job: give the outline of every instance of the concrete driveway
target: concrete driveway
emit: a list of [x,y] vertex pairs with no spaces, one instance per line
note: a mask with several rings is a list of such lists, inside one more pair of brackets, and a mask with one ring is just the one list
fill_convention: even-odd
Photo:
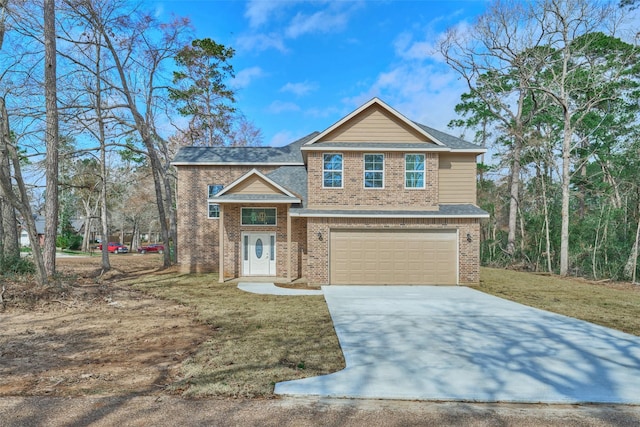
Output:
[[346,369],[333,374],[276,384],[275,394],[292,395],[392,399],[473,401],[486,402],[605,403],[640,404],[640,337],[514,303],[464,287],[395,286],[391,287],[349,286],[326,286],[323,290],[346,361]]

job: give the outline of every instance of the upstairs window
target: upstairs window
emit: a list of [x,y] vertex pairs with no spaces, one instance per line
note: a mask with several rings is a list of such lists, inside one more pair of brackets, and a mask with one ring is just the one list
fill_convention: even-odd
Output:
[[[215,219],[220,217],[220,213],[219,204],[209,201],[208,204],[208,218],[213,218]],[[208,185],[208,198],[211,199],[223,189],[223,185],[217,184]]]
[[323,154],[323,188],[343,188],[343,159],[342,154],[336,153],[332,153],[328,154]]
[[405,154],[405,188],[425,188],[425,154]]
[[364,188],[384,188],[384,154],[364,154]]
[[212,185],[208,185],[208,198],[212,198],[213,197],[223,189],[223,185],[218,184],[214,184]]

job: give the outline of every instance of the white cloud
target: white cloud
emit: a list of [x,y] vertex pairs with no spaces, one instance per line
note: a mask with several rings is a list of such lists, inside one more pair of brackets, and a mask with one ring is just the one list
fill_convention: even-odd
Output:
[[316,12],[310,15],[299,13],[294,16],[285,32],[286,36],[290,38],[295,38],[308,33],[320,33],[337,32],[341,31],[345,28],[348,21],[348,14],[344,12],[340,12],[336,13],[328,10]]
[[284,44],[282,37],[276,34],[249,34],[241,36],[237,39],[236,45],[239,50],[250,52],[261,52],[272,48],[285,53],[288,51]]
[[258,27],[265,24],[278,9],[285,7],[295,2],[274,1],[258,0],[252,0],[247,3],[244,16],[248,19],[251,27]]
[[256,66],[244,69],[236,73],[235,77],[231,83],[232,87],[237,89],[240,88],[244,88],[248,86],[257,78],[264,76],[264,72],[261,68]]
[[353,97],[343,99],[344,103],[349,104],[353,107],[361,105],[375,96],[379,97],[408,118],[446,132],[451,132],[447,126],[452,119],[456,118],[455,107],[460,101],[460,95],[467,90],[466,85],[460,80],[455,72],[439,64],[427,63],[419,63],[414,61],[400,63],[388,71],[379,74],[375,82],[364,91]]
[[272,102],[267,109],[269,113],[275,114],[279,114],[285,112],[291,112],[300,111],[300,107],[296,104],[291,102],[287,102],[281,101],[275,100],[277,101]]
[[[240,47],[250,51],[255,50],[262,51],[273,48],[283,52],[288,52],[283,41],[288,38],[294,39],[306,34],[337,32],[343,31],[347,26],[350,17],[354,11],[361,7],[364,3],[360,1],[318,1],[312,2],[301,0],[273,1],[254,0],[247,3],[244,16],[248,19],[251,30],[248,34],[243,35],[238,39]],[[288,9],[300,4],[304,5],[305,12],[299,11],[292,16]],[[312,7],[316,11],[307,11]],[[263,29],[268,28],[268,32]],[[262,28],[262,32],[257,31]]]
[[299,138],[294,138],[293,133],[287,131],[280,131],[274,135],[269,142],[268,145],[274,147],[278,147],[287,145]]
[[282,92],[287,92],[292,93],[297,96],[303,96],[315,91],[318,87],[317,83],[310,82],[304,81],[306,82],[293,83],[289,82],[284,85],[280,90]]

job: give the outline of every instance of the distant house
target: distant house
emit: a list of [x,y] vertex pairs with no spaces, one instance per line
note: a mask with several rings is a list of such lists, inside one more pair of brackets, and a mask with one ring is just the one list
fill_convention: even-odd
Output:
[[221,281],[230,278],[262,276],[293,280],[304,277],[312,284],[361,284],[365,285],[432,284],[452,285],[477,283],[479,279],[480,220],[489,216],[476,205],[476,158],[484,149],[460,139],[410,120],[380,100],[376,97],[322,132],[316,132],[283,147],[182,147],[173,162],[177,169],[178,262],[184,271],[218,271]]
[[[34,218],[39,241],[41,246],[44,245],[45,221],[44,217],[38,215]],[[20,224],[20,235],[19,237],[21,247],[26,247],[30,246],[30,239],[26,224]]]

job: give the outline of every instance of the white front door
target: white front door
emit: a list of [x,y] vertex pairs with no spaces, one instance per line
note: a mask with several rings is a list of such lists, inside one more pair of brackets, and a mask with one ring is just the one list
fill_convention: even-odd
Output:
[[243,275],[248,276],[275,276],[276,272],[275,234],[268,233],[245,233],[243,236]]

